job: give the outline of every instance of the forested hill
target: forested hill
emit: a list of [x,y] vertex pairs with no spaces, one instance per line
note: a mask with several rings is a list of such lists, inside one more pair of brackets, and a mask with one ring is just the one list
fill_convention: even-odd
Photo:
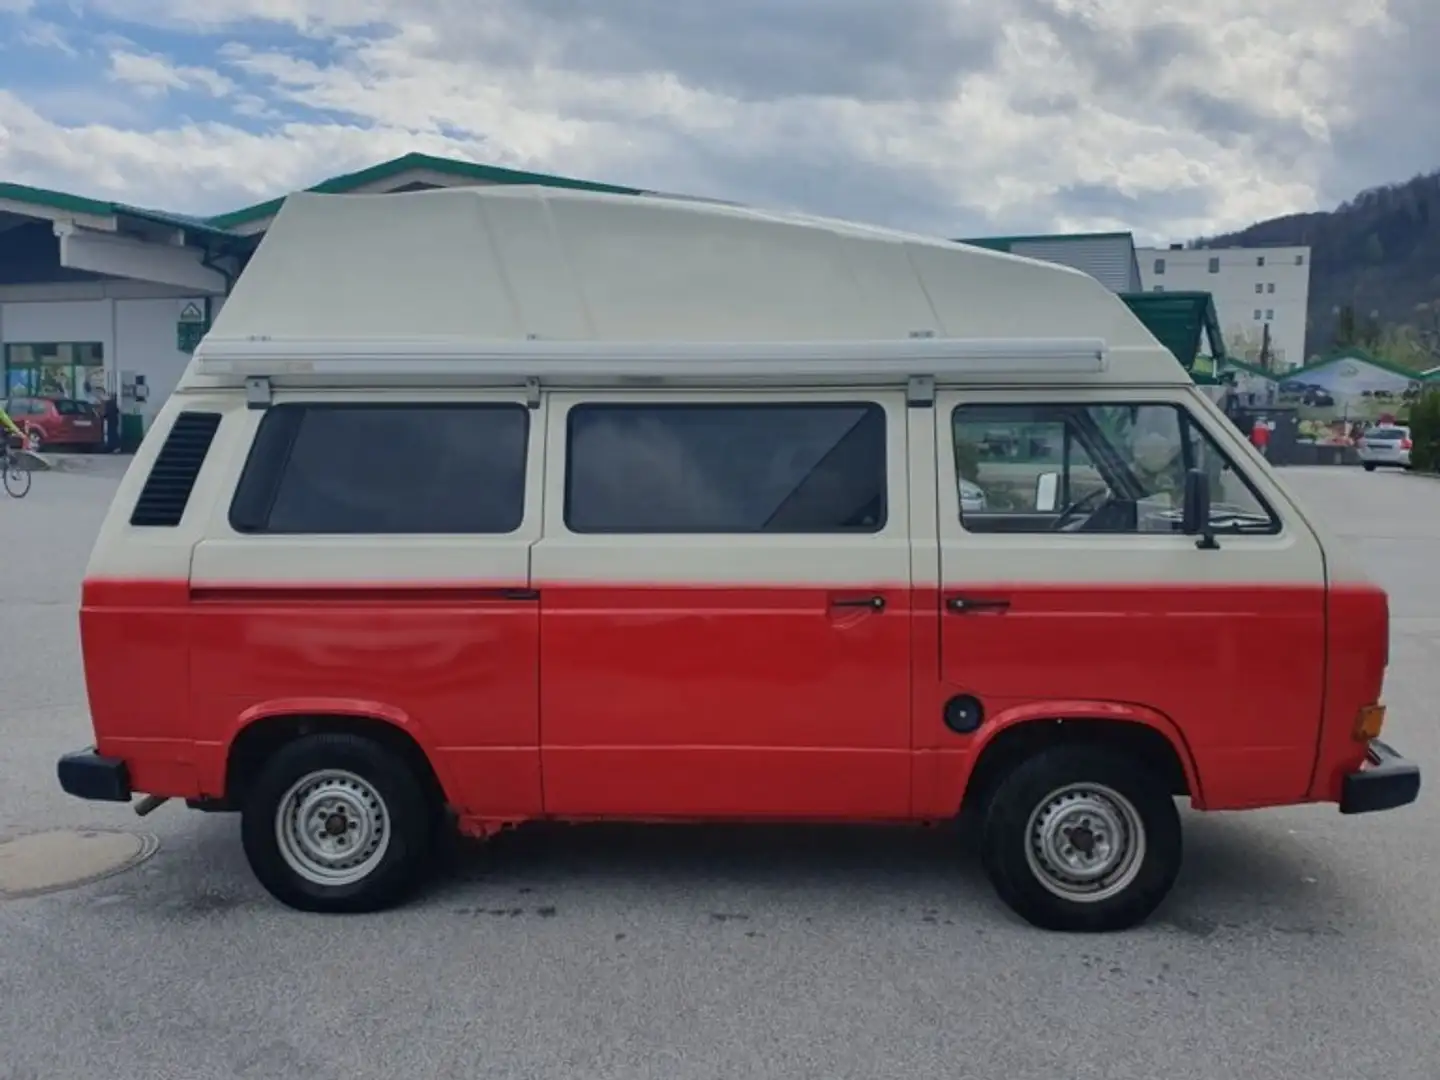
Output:
[[[1385,328],[1413,327],[1423,341],[1440,351],[1440,175],[1440,171],[1402,183],[1369,190],[1331,212],[1296,214],[1265,221],[1234,233],[1194,241],[1194,247],[1309,245],[1313,253],[1308,313],[1307,356],[1323,353],[1338,344],[1351,344],[1335,310],[1352,308],[1361,338],[1377,339]],[[1366,327],[1373,314],[1376,325]]]

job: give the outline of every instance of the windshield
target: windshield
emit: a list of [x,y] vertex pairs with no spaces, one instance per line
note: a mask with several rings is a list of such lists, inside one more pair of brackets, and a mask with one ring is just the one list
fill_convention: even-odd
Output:
[[1407,433],[1404,429],[1392,427],[1388,428],[1376,428],[1364,434],[1364,438],[1369,441],[1381,442],[1398,441],[1406,437]]

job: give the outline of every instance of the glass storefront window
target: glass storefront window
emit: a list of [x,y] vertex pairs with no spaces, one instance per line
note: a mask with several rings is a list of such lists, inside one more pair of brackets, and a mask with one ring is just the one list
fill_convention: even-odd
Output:
[[31,395],[76,398],[96,403],[105,387],[103,346],[100,342],[81,343],[38,343],[10,344],[5,346],[5,389],[7,397]]

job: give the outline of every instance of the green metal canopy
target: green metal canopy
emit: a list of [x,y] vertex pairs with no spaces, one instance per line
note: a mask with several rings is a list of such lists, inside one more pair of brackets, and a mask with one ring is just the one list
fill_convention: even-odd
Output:
[[1193,371],[1203,342],[1208,345],[1208,353],[1217,363],[1227,359],[1222,335],[1212,296],[1209,292],[1178,292],[1121,293],[1121,298],[1153,335],[1173,353],[1186,371]]

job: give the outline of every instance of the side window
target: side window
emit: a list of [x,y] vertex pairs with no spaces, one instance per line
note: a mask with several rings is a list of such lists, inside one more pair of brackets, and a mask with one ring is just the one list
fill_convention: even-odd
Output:
[[1232,463],[1182,409],[1172,404],[1116,404],[978,405],[957,407],[952,418],[962,526],[969,532],[1130,534],[1179,532],[1183,526],[1183,495],[1187,470],[1201,468],[1211,477],[1212,521],[1217,532],[1271,533],[1278,530],[1278,520]]
[[1035,512],[1043,501],[1036,488],[1042,477],[1053,476],[1058,481],[1055,500],[1065,500],[1067,495],[1079,495],[1101,483],[1084,446],[1076,441],[1062,414],[1007,406],[994,407],[966,407],[956,410],[953,423],[955,458],[962,508],[986,515],[1022,515]]
[[1190,468],[1202,469],[1209,477],[1212,525],[1218,533],[1273,533],[1279,531],[1279,520],[1251,483],[1206,433],[1193,423],[1186,423]]
[[886,418],[883,407],[873,403],[600,404],[575,406],[568,417],[565,505],[565,525],[576,533],[874,533],[884,528],[887,512]]
[[282,534],[502,534],[515,531],[523,520],[529,412],[520,404],[418,403],[414,404],[280,404],[269,409],[262,420],[232,501],[229,521],[240,532]]

